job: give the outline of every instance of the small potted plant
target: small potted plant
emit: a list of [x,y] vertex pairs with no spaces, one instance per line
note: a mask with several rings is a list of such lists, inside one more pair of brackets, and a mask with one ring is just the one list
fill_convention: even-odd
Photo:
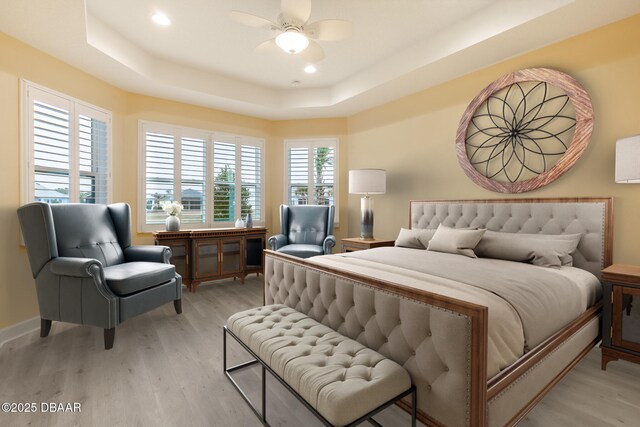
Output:
[[180,231],[180,220],[178,216],[183,209],[183,205],[174,201],[174,202],[165,201],[162,205],[162,209],[169,215],[166,219],[165,225],[167,231]]

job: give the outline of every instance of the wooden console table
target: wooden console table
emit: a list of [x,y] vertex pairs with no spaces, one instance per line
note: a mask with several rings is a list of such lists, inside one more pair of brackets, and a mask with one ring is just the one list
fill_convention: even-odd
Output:
[[200,283],[229,277],[240,278],[242,283],[247,275],[254,272],[258,275],[263,272],[264,266],[263,250],[265,246],[267,229],[263,226],[253,228],[224,228],[175,231],[159,231],[153,232],[156,245],[170,246],[172,253],[171,263],[176,267],[176,271],[182,276],[183,282],[191,292],[195,292]]

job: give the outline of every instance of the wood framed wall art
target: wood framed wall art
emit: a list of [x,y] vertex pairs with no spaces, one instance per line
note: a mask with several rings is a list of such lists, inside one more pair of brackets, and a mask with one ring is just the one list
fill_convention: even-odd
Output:
[[572,77],[559,71],[545,68],[532,68],[514,72],[493,82],[474,98],[463,114],[456,135],[457,158],[467,176],[475,183],[489,190],[504,193],[519,193],[533,190],[552,182],[572,167],[588,146],[593,127],[594,115],[591,101],[585,89]]

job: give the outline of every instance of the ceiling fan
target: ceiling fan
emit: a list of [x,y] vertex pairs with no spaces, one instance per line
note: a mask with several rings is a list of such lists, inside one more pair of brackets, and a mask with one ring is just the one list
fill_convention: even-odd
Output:
[[298,54],[305,60],[311,63],[316,63],[322,60],[325,55],[321,46],[314,40],[329,41],[336,41],[348,38],[353,34],[353,26],[351,22],[343,20],[324,20],[308,23],[311,13],[311,0],[281,0],[281,11],[275,22],[268,19],[240,11],[232,11],[231,16],[236,22],[256,28],[261,28],[279,32],[277,36],[258,45],[255,51],[267,51],[277,47],[290,54]]

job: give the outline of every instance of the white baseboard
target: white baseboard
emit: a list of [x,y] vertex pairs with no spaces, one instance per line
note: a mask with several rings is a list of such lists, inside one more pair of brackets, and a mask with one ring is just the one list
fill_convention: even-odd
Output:
[[32,318],[4,328],[0,329],[0,347],[2,347],[5,343],[37,330],[40,328],[40,318],[36,316]]

